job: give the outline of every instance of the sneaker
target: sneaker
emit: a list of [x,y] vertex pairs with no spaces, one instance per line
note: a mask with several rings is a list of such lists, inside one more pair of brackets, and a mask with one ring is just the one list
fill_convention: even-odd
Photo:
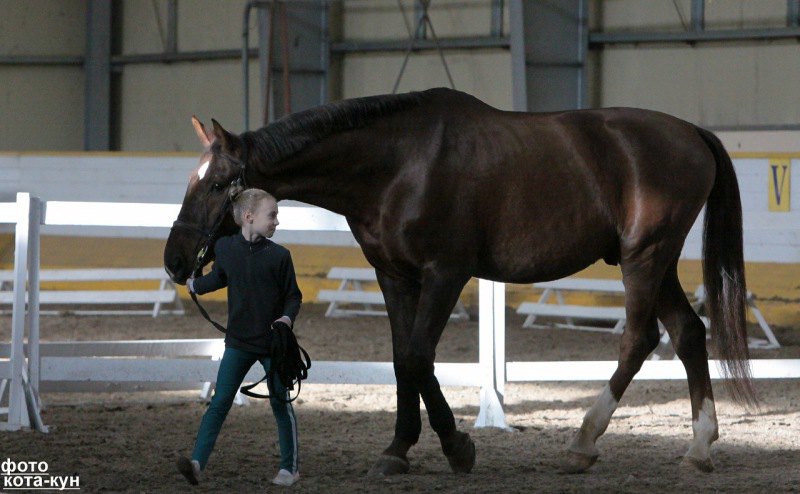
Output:
[[299,471],[293,474],[287,470],[283,469],[280,469],[277,475],[273,478],[272,483],[277,485],[286,486],[291,486],[299,480]]
[[182,456],[177,459],[176,466],[178,470],[186,479],[191,485],[198,485],[201,472],[199,462],[196,460],[191,460]]

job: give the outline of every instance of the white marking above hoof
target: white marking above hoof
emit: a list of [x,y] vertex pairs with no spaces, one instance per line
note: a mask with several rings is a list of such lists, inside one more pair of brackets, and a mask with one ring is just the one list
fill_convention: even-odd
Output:
[[691,445],[685,456],[691,462],[701,464],[695,467],[702,471],[709,471],[713,470],[713,465],[710,459],[710,451],[711,445],[718,437],[718,425],[715,410],[714,402],[707,398],[703,400],[702,408],[698,412],[698,418],[694,421],[692,425],[694,437]]

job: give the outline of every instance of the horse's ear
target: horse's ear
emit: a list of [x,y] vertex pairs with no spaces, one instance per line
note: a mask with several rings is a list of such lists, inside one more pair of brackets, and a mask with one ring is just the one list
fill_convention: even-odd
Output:
[[192,123],[196,133],[202,145],[206,148],[210,147],[213,142],[213,135],[211,136],[207,133],[204,126],[194,114],[192,117]]
[[213,135],[212,142],[219,142],[222,149],[231,155],[239,157],[239,145],[237,137],[226,130],[214,119],[212,119],[213,131]]

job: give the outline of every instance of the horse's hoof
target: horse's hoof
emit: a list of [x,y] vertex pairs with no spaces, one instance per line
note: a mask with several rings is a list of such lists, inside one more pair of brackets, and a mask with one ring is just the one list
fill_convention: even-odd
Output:
[[707,473],[713,472],[714,468],[713,462],[710,458],[702,459],[692,457],[688,456],[684,456],[681,462],[681,467],[699,471]]
[[576,451],[566,450],[566,456],[559,466],[560,470],[565,473],[572,474],[583,473],[595,464],[599,456],[596,454],[592,455],[575,452]]
[[468,433],[456,432],[460,436],[456,439],[456,443],[452,448],[450,454],[446,456],[453,473],[469,473],[474,467],[476,456],[475,446]]
[[380,456],[378,460],[368,472],[366,476],[373,478],[377,478],[400,474],[404,474],[408,473],[410,469],[410,465],[407,459],[384,454]]

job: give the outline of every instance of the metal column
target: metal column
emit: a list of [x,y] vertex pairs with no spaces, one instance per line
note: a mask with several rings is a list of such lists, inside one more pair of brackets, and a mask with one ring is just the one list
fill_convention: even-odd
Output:
[[88,0],[87,5],[87,29],[86,54],[84,67],[85,81],[84,150],[91,151],[110,150],[110,118],[111,76],[110,72],[111,64],[111,36],[112,2],[105,0]]
[[510,0],[512,69],[513,73],[514,108],[519,111],[556,111],[582,108],[586,106],[586,58],[588,50],[587,0]]
[[178,11],[177,0],[169,0],[167,6],[167,30],[165,52],[173,54],[178,52],[177,34],[178,28]]
[[691,26],[693,31],[699,32],[705,30],[705,0],[692,0],[691,9]]
[[504,0],[492,0],[491,7],[491,26],[490,31],[492,37],[498,37],[503,36],[503,22]]
[[[311,2],[300,3],[286,2],[288,50],[284,49],[279,28],[272,33],[275,63],[272,68],[273,91],[272,96],[274,102],[281,101],[286,89],[282,72],[284,53],[288,54],[290,94],[290,108],[293,113],[326,103],[328,99],[329,39],[328,34],[328,3],[320,1],[315,4]],[[284,116],[283,105],[274,105],[276,119]],[[274,24],[279,27],[280,22]]]
[[[279,15],[280,7],[286,8],[286,34],[282,37],[281,28],[281,19],[275,19],[273,23],[268,17],[272,1],[250,1],[245,12],[245,23],[250,18],[248,13],[251,8],[263,9],[266,13],[261,15],[259,22],[259,37],[270,42],[259,42],[260,52],[272,45],[272,67],[265,66],[266,56],[261,56],[262,64],[262,78],[271,77],[271,84],[262,83],[262,88],[269,86],[271,99],[270,112],[275,119],[284,116],[284,95],[290,93],[289,105],[292,113],[326,103],[328,99],[328,78],[330,43],[328,31],[328,2],[324,0],[288,1],[276,0],[275,15]],[[249,127],[248,117],[249,89],[247,62],[247,50],[243,48],[243,59],[245,94],[245,130]],[[291,90],[287,91],[283,76],[284,54],[288,54],[288,82]],[[249,27],[244,25],[244,42],[247,43]],[[284,38],[288,41],[285,48],[282,42]],[[269,25],[275,28],[269,33]],[[262,118],[258,121],[262,123],[267,120]]]
[[787,27],[796,27],[800,26],[800,0],[787,0],[787,21],[786,23]]

